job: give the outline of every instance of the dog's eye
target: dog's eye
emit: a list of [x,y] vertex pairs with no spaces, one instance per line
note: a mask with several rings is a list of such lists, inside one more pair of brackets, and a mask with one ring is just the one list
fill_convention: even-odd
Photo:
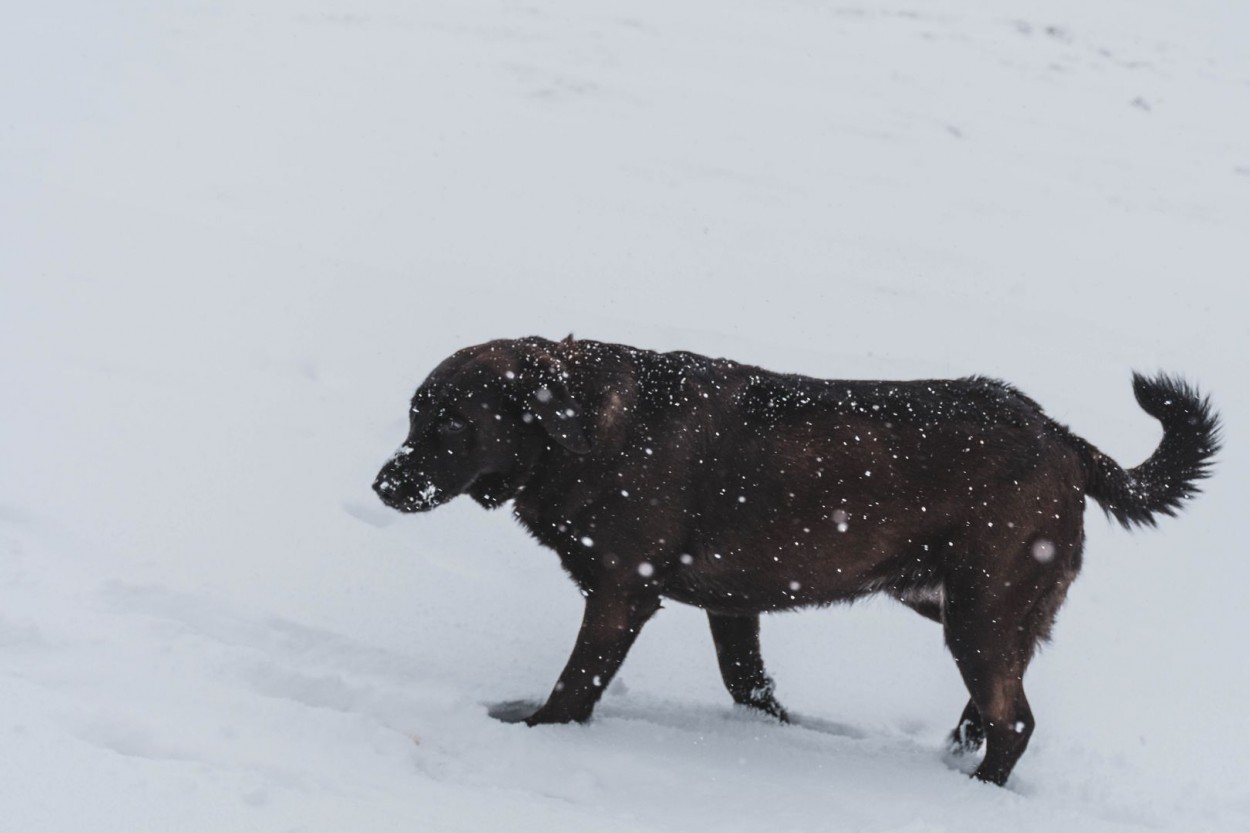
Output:
[[461,432],[467,427],[467,423],[459,418],[453,417],[445,420],[439,426],[439,432],[446,434],[457,434]]

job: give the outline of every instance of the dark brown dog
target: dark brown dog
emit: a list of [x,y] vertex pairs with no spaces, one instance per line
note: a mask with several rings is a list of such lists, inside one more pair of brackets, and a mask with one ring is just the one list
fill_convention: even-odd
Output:
[[1035,728],[1021,680],[1081,564],[1085,496],[1091,496],[1122,525],[1153,525],[1157,514],[1173,515],[1206,475],[1218,444],[1218,421],[1208,401],[1178,379],[1133,377],[1137,401],[1165,428],[1161,445],[1146,462],[1128,471],[1043,413],[1036,403],[1004,383],[981,378],[902,382],[824,381],[686,353],[659,353],[571,338],[559,343],[537,338],[496,341],[462,350],[440,364],[413,397],[407,441],[379,473],[374,488],[385,503],[404,512],[427,511],[465,492],[487,508],[513,500],[515,517],[542,543],[555,550],[587,600],[574,652],[545,704],[526,719],[530,725],[586,720],[644,624],[666,597],[707,609],[724,682],[735,701],[785,719],[759,653],[759,613],[844,601],[883,591],[940,623],[971,697],[951,740],[956,752],[988,747],[975,777],[1003,784]]

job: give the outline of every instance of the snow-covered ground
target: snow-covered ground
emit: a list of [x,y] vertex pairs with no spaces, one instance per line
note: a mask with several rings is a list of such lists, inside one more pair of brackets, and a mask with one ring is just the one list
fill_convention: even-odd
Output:
[[[933,2],[916,4],[754,0],[162,2],[9,4],[0,27],[0,829],[7,831],[908,831],[1243,831],[1250,828],[1250,555],[1246,547],[1250,408],[1250,4],[1226,2]],[[1213,395],[1226,423],[1227,447],[1205,495],[1156,531],[1127,534],[1090,509],[1086,568],[1027,682],[1039,727],[1007,790],[970,781],[940,751],[966,697],[936,626],[886,601],[766,618],[764,654],[798,726],[782,727],[730,708],[700,612],[672,604],[647,627],[591,725],[529,729],[489,718],[491,703],[545,697],[575,636],[581,600],[556,563],[509,520],[463,501],[419,518],[388,513],[368,490],[376,468],[403,438],[407,396],[444,354],[490,337],[569,333],[661,349],[689,349],[816,375],[883,378],[992,374],[1012,381],[1125,465],[1144,459],[1160,434],[1130,395],[1130,369],[1179,371]]]

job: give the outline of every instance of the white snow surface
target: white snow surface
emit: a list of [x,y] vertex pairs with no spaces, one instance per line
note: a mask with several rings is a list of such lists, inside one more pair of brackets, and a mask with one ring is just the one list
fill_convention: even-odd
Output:
[[[907,831],[1244,831],[1250,828],[1248,457],[1250,406],[1250,4],[1227,2],[884,2],[611,0],[100,3],[51,1],[6,6],[0,52],[0,829],[16,831]],[[935,625],[886,600],[765,618],[764,656],[798,725],[785,727],[734,709],[720,684],[703,614],[672,603],[648,625],[589,725],[530,729],[490,718],[491,704],[545,698],[574,640],[582,600],[556,561],[510,521],[461,499],[425,516],[387,511],[368,489],[376,470],[403,440],[410,392],[453,349],[496,337],[569,333],[657,349],[686,349],[824,377],[907,378],[986,374],[1008,379],[1126,466],[1146,458],[1160,433],[1130,394],[1130,369],[1178,371],[1214,396],[1228,440],[1204,495],[1156,530],[1128,534],[1089,509],[1086,566],[1026,682],[1039,727],[1006,790],[971,781],[941,751],[967,696]]]

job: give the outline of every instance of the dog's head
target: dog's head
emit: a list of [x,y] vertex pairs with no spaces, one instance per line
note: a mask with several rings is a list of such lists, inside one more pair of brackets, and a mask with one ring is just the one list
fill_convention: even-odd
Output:
[[428,511],[467,491],[483,506],[494,507],[511,498],[522,485],[535,461],[552,449],[578,454],[588,453],[591,446],[583,428],[581,407],[571,393],[567,369],[558,352],[562,346],[543,339],[494,341],[462,350],[442,362],[418,389],[410,405],[408,438],[379,472],[373,488],[386,505],[404,512]]

